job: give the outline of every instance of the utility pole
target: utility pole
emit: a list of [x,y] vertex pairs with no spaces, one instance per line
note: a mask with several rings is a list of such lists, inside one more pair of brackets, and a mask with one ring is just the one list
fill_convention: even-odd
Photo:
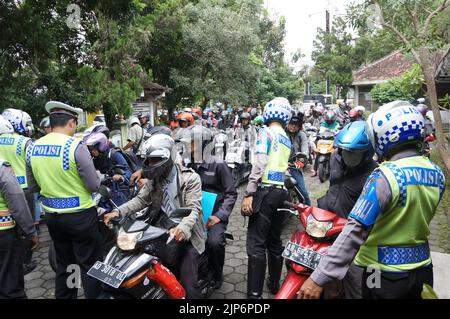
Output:
[[[330,14],[328,8],[326,11],[326,35],[329,36],[330,32]],[[327,76],[326,81],[326,94],[330,94],[330,80],[329,76]],[[329,43],[326,48],[328,54],[330,52],[330,48]]]

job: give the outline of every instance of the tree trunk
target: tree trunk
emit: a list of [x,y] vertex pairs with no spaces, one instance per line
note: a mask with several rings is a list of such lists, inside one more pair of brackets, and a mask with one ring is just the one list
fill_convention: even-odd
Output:
[[427,87],[427,93],[431,103],[435,124],[437,140],[437,146],[439,154],[445,166],[445,168],[450,174],[450,156],[448,146],[445,135],[443,131],[442,119],[441,117],[440,110],[437,97],[437,92],[435,80],[435,71],[437,67],[434,64],[427,49],[424,48],[419,51],[419,53],[421,60],[421,65]]
[[109,103],[105,103],[104,105],[103,103],[103,113],[105,117],[106,126],[111,130],[113,130],[115,127],[114,123],[115,121],[115,114],[114,114],[111,106]]

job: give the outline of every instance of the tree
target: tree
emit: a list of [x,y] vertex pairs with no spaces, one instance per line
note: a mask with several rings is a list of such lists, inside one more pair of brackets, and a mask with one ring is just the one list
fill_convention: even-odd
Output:
[[196,4],[187,4],[185,8],[188,21],[183,26],[182,37],[183,51],[180,58],[183,62],[183,66],[171,70],[171,77],[179,88],[190,93],[191,104],[200,99],[202,107],[206,106],[210,100],[220,100],[227,104],[237,104],[248,99],[248,93],[257,81],[257,67],[250,57],[253,49],[257,44],[259,40],[257,36],[258,16],[261,8],[259,0],[245,0],[233,1],[217,0],[213,1],[201,0]]
[[403,50],[411,53],[416,63],[420,64],[425,79],[428,97],[431,103],[436,129],[438,150],[446,168],[450,173],[450,163],[449,146],[445,139],[436,88],[435,76],[442,60],[450,51],[449,33],[447,28],[442,28],[442,21],[448,19],[449,14],[450,0],[368,0],[363,3],[355,6],[350,11],[353,25],[359,26],[364,25],[375,19],[369,19],[375,14],[376,22],[383,28],[396,35],[403,45]]
[[422,89],[424,83],[424,79],[421,68],[418,64],[414,64],[405,74],[398,78],[392,79],[387,82],[376,85],[371,91],[372,100],[379,104],[384,104],[396,100],[403,100],[413,102],[417,100],[419,93]]

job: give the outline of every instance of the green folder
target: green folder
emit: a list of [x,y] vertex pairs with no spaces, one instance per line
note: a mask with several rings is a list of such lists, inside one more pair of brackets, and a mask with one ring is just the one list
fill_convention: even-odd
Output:
[[217,197],[217,194],[204,191],[202,193],[202,208],[205,225],[211,215],[213,211]]

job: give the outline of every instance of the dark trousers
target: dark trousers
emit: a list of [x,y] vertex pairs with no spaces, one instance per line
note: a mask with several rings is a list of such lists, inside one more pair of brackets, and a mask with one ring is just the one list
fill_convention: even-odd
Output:
[[282,189],[274,188],[265,193],[264,191],[258,190],[258,194],[254,197],[253,208],[253,213],[249,220],[247,239],[247,253],[249,257],[253,257],[266,258],[266,252],[274,256],[281,256],[283,249],[281,238],[281,233],[283,217],[283,213],[277,212],[277,209],[284,206],[284,201],[286,201],[288,197],[287,192]]
[[191,243],[192,242],[187,242],[180,266],[180,282],[185,289],[188,299],[201,299],[201,292],[198,283],[198,274],[200,254],[198,252]]
[[[23,246],[23,254],[24,252],[23,259],[23,264],[27,264],[31,263],[32,259],[32,249],[31,251],[32,246],[31,239],[21,232],[20,235],[21,242]],[[34,195],[33,193],[25,192],[25,195],[26,199],[33,221],[35,220],[34,207]]]
[[73,269],[67,267],[70,265],[78,265],[86,299],[92,299],[97,297],[101,290],[100,282],[91,277],[87,276],[87,272],[95,262],[102,259],[101,237],[99,230],[99,225],[96,208],[92,208],[76,213],[57,214],[51,213],[46,214],[48,230],[54,243],[57,262],[57,268],[55,282],[55,297],[58,299],[76,299],[77,295],[78,289],[71,284],[74,282],[75,273]]
[[22,245],[16,229],[10,230],[0,230],[0,299],[22,298],[26,298],[24,287],[23,256],[23,247]]
[[225,237],[225,232],[228,225],[224,223],[220,222],[213,226],[208,232],[208,236],[206,246],[208,256],[209,270],[213,280],[219,281],[222,280],[223,274],[223,270],[225,255],[225,246],[226,242]]
[[421,295],[423,288],[423,284],[427,284],[433,287],[433,271],[431,265],[430,267],[420,268],[412,271],[399,273],[386,272],[382,272],[379,288],[371,288],[367,287],[367,278],[372,274],[365,271],[363,275],[362,290],[363,299],[421,299]]

